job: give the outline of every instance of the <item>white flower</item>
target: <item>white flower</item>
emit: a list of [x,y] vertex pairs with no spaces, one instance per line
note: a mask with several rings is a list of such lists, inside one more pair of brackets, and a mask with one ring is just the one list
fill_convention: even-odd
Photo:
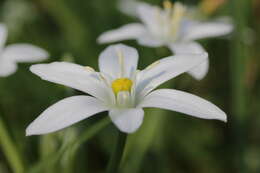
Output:
[[[105,32],[98,39],[98,43],[106,43],[113,42],[130,39],[136,39],[139,44],[146,46],[153,47],[166,46],[170,48],[175,54],[182,53],[200,53],[205,51],[197,42],[193,41],[204,38],[219,36],[227,34],[231,32],[233,28],[232,24],[229,22],[220,21],[208,22],[202,22],[194,19],[189,16],[191,16],[187,8],[180,3],[171,4],[169,1],[164,1],[164,10],[156,6],[152,6],[148,4],[135,2],[137,9],[138,16],[142,23],[134,23],[123,26],[121,28]],[[199,80],[203,78],[206,74],[208,70],[208,60],[203,64],[202,64],[196,68],[192,69],[189,73],[194,77]]]
[[28,44],[12,44],[5,47],[4,46],[7,39],[7,29],[5,25],[4,24],[0,24],[0,77],[5,77],[10,75],[14,73],[17,69],[17,63],[22,62],[35,62],[44,60],[48,57],[48,53],[44,50],[35,46]]
[[210,102],[196,96],[181,91],[169,89],[160,89],[153,91],[159,85],[185,72],[191,68],[205,61],[207,53],[197,54],[184,54],[164,58],[154,63],[141,71],[137,70],[138,56],[136,49],[121,44],[110,46],[103,51],[99,57],[99,66],[100,72],[93,71],[94,69],[66,62],[57,62],[46,64],[33,65],[30,69],[33,73],[48,81],[68,86],[81,91],[92,96],[81,95],[79,96],[74,96],[64,99],[53,105],[46,110],[35,120],[30,124],[26,130],[26,135],[33,135],[44,134],[56,131],[66,127],[100,112],[108,111],[111,119],[116,126],[122,131],[127,133],[131,133],[136,131],[142,123],[144,114],[143,108],[148,107],[156,107],[175,111],[206,119],[218,119],[226,122],[226,114]]

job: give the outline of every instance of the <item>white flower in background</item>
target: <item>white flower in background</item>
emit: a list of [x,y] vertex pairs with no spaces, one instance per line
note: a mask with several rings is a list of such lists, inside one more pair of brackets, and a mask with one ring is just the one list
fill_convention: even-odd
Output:
[[[234,27],[228,22],[219,21],[209,22],[203,22],[196,20],[192,19],[188,9],[180,3],[173,4],[168,1],[165,1],[163,10],[159,7],[150,5],[145,3],[139,3],[135,2],[137,5],[137,10],[138,16],[142,23],[136,23],[128,24],[118,29],[108,31],[102,34],[98,39],[98,43],[107,43],[130,39],[136,39],[139,44],[146,46],[153,47],[166,46],[170,48],[175,54],[182,53],[200,53],[205,52],[201,45],[194,41],[200,39],[210,37],[221,36],[230,33]],[[199,80],[203,78],[206,74],[208,70],[208,60],[199,66],[189,71],[189,73],[195,78]]]
[[48,57],[48,53],[44,50],[38,47],[28,44],[12,44],[5,47],[4,46],[7,39],[7,36],[8,32],[6,27],[4,24],[0,24],[0,77],[5,77],[10,75],[14,73],[17,69],[17,63],[30,62],[36,62],[44,60]]
[[99,66],[100,72],[95,71],[94,69],[67,62],[56,62],[48,64],[43,64],[33,65],[30,69],[33,73],[48,81],[68,86],[81,91],[92,96],[83,95],[70,97],[62,100],[53,105],[46,110],[35,120],[30,124],[26,130],[26,135],[36,135],[50,133],[64,128],[82,120],[104,111],[108,111],[111,119],[116,126],[122,131],[128,133],[134,132],[139,128],[142,123],[144,115],[143,107],[156,107],[175,111],[206,119],[218,119],[226,122],[226,114],[210,102],[191,94],[176,90],[170,89],[160,89],[153,91],[159,85],[185,72],[191,68],[205,61],[207,53],[197,54],[185,54],[167,57],[157,61],[143,70],[137,70],[138,56],[136,49],[121,44],[110,46],[103,51],[99,57]]

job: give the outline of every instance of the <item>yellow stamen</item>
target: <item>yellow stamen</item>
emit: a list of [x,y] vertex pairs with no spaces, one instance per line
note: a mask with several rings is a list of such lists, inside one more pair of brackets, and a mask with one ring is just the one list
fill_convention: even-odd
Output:
[[133,83],[130,79],[126,78],[119,78],[115,80],[112,83],[112,88],[115,94],[116,94],[121,91],[130,91],[133,84]]
[[95,72],[95,71],[92,67],[86,66],[84,67],[86,71],[91,72]]
[[201,5],[200,3],[200,7],[202,11],[203,12],[208,15],[210,15],[214,13],[218,8],[226,2],[226,0],[202,0]]
[[172,4],[169,0],[165,0],[163,3],[164,10],[165,9],[171,9],[173,6],[173,2]]
[[186,10],[186,8],[180,3],[176,3],[173,10],[172,17],[172,22],[171,20],[172,26],[172,34],[174,35],[179,31],[179,27],[182,19],[185,14]]

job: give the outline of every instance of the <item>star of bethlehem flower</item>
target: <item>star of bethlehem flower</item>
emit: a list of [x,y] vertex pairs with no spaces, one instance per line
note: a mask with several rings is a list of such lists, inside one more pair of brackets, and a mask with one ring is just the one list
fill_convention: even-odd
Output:
[[143,70],[137,70],[138,57],[138,53],[136,49],[120,44],[110,46],[103,51],[99,57],[99,73],[90,67],[86,67],[68,62],[55,62],[48,64],[40,64],[31,66],[30,71],[45,80],[68,86],[90,95],[91,96],[84,95],[74,96],[66,98],[58,102],[47,109],[35,120],[30,124],[26,130],[26,135],[36,135],[50,133],[64,128],[84,119],[92,116],[100,112],[107,111],[112,121],[122,132],[131,133],[135,132],[140,126],[143,120],[144,114],[143,108],[148,107],[154,107],[176,111],[200,118],[211,119],[216,119],[226,121],[226,114],[210,102],[189,93],[171,89],[163,89],[153,90],[159,85],[183,73],[206,60],[207,53],[195,54],[181,54],[164,58],[152,64]]
[[[156,47],[165,46],[169,47],[175,54],[182,53],[201,53],[205,51],[200,44],[194,41],[196,40],[209,37],[213,37],[225,35],[231,32],[233,28],[232,24],[229,22],[220,21],[208,22],[204,22],[196,20],[193,18],[190,11],[195,11],[189,9],[183,5],[181,3],[177,2],[173,4],[169,1],[164,1],[164,7],[163,9],[159,7],[150,5],[145,3],[139,3],[135,2],[137,7],[137,14],[142,23],[134,23],[123,26],[121,28],[105,32],[99,36],[98,41],[100,43],[107,43],[131,39],[136,39],[140,45],[152,47]],[[206,74],[208,70],[209,63],[207,58],[205,62],[197,67],[190,70],[188,73],[198,80],[202,79]]]
[[44,50],[38,47],[28,44],[23,44],[25,43],[19,44],[12,44],[5,47],[4,46],[7,39],[7,36],[8,32],[6,27],[4,24],[0,24],[0,77],[6,77],[14,73],[17,69],[17,63],[30,62],[36,62],[44,60],[48,58],[48,53]]

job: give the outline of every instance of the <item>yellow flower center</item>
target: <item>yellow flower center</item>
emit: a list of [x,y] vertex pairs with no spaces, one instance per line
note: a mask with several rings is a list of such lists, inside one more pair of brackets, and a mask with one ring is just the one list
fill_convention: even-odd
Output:
[[116,94],[121,91],[130,91],[133,83],[130,79],[126,78],[119,78],[115,80],[112,82],[112,88],[115,94]]

